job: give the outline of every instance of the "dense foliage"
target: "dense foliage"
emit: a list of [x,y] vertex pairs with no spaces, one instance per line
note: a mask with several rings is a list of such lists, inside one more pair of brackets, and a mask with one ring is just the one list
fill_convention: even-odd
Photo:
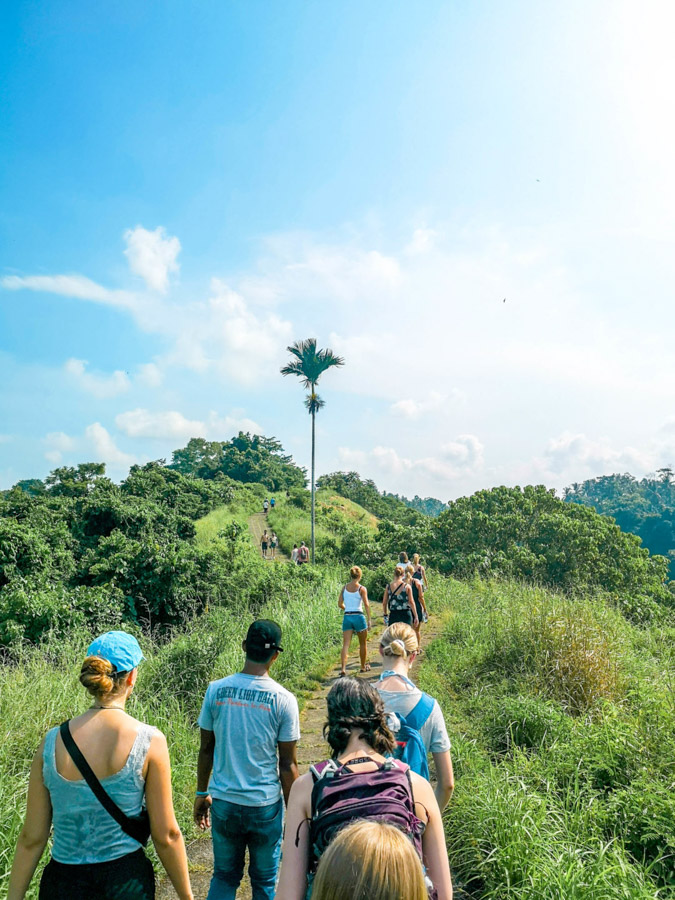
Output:
[[37,642],[46,631],[64,633],[74,626],[97,628],[125,619],[150,626],[183,622],[220,596],[229,574],[220,554],[196,545],[194,521],[213,508],[231,501],[239,487],[230,479],[207,481],[188,477],[155,461],[144,466],[133,466],[126,480],[118,486],[106,478],[103,464],[87,464],[54,470],[38,490],[36,484],[16,486],[0,495],[0,646],[13,646],[25,640]]
[[391,494],[381,493],[373,481],[361,479],[358,472],[351,472],[337,472],[322,476],[317,481],[317,487],[331,490],[338,494],[355,502],[374,515],[392,522],[415,524],[422,516],[405,501]]
[[305,487],[305,470],[293,464],[292,458],[284,453],[282,445],[274,438],[240,432],[237,436],[226,442],[208,441],[201,438],[192,438],[185,448],[174,451],[170,467],[183,474],[202,479],[211,480],[226,477],[245,483],[259,483],[270,491],[283,491]]
[[600,590],[610,593],[629,617],[639,620],[648,619],[663,606],[673,606],[675,596],[667,587],[668,560],[659,556],[651,556],[635,535],[625,533],[609,519],[586,507],[561,501],[553,491],[542,486],[522,488],[498,487],[449,503],[449,509],[434,520],[428,546],[428,554],[441,571],[464,577],[474,574],[508,576],[557,587],[573,593]]
[[675,578],[675,479],[671,468],[659,469],[655,477],[648,477],[638,480],[629,474],[615,474],[596,478],[571,485],[565,489],[564,496],[566,501],[593,507],[598,512],[612,517],[623,530],[638,535],[651,553],[666,556],[670,561],[671,578]]
[[407,506],[431,517],[436,517],[448,508],[448,504],[436,498],[430,497],[422,498],[416,495],[411,499],[401,495],[387,492],[383,492],[383,497],[390,497],[401,501]]

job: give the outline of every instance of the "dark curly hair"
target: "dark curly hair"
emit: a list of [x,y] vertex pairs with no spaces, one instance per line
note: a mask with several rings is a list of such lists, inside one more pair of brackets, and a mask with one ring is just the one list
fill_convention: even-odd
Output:
[[383,703],[378,691],[367,681],[353,677],[342,677],[334,683],[327,697],[327,721],[323,729],[323,735],[333,751],[333,758],[338,757],[348,745],[352,732],[357,729],[362,730],[362,738],[377,752],[383,754],[391,753],[395,745],[395,740],[388,726]]

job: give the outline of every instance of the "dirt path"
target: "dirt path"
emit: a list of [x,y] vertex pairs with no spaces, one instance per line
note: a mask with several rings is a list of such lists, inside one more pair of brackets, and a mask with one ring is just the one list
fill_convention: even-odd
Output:
[[[298,745],[298,761],[301,774],[307,772],[310,764],[328,756],[327,747],[321,732],[325,721],[326,697],[332,685],[339,675],[339,649],[336,649],[336,663],[323,679],[321,685],[306,703],[301,713],[301,739]],[[188,843],[189,865],[195,900],[205,900],[210,882],[213,862],[211,841],[209,837],[201,837]],[[379,604],[373,604],[373,628],[368,639],[368,659],[371,665],[371,672],[362,676],[376,682],[382,670],[382,662],[378,650],[379,639],[384,627]],[[432,616],[422,630],[422,645],[423,649],[439,634],[442,626],[440,618]],[[358,642],[354,638],[346,671],[351,675],[359,674]],[[176,895],[167,879],[163,878],[158,888],[157,900],[175,900]],[[237,900],[251,900],[250,883],[246,874],[237,895]],[[248,522],[255,537],[254,526],[259,529],[258,535],[262,533],[265,517],[261,514],[255,514]],[[412,673],[413,681],[420,660],[419,656],[413,666]],[[457,900],[461,895],[456,891]]]
[[[248,521],[248,525],[254,545],[260,553],[260,543],[263,532],[267,527],[268,532],[272,531],[267,523],[267,516],[263,513],[256,513],[249,517]],[[281,561],[285,562],[289,561],[289,557],[285,554],[277,546],[275,557],[275,561]]]

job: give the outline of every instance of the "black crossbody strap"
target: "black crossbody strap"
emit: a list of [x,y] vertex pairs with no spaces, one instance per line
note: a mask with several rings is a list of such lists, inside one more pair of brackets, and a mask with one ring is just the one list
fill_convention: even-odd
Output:
[[132,820],[121,810],[104,789],[75,742],[70,732],[68,720],[60,725],[60,734],[67,751],[86,782],[100,803],[118,824],[126,834],[142,843],[143,842],[138,835],[137,823]]

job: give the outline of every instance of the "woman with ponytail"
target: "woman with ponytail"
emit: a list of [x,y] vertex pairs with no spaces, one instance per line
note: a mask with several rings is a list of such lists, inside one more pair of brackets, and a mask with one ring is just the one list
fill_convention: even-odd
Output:
[[[422,692],[409,678],[410,669],[418,654],[418,643],[416,634],[408,624],[397,623],[388,627],[381,636],[379,650],[383,660],[383,671],[376,686],[387,712],[405,717],[410,715],[422,698]],[[433,699],[433,705],[427,718],[418,730],[426,750],[433,756],[436,779],[435,795],[441,810],[445,809],[454,789],[454,776],[448,735],[443,716],[437,701]],[[391,726],[398,725],[398,718],[392,715],[390,721]]]
[[[433,884],[438,900],[452,900],[452,886],[440,810],[432,789],[427,781],[398,762],[387,758],[395,746],[394,737],[387,723],[387,715],[378,693],[368,681],[354,677],[337,679],[327,696],[327,720],[324,726],[324,737],[331,748],[332,772],[341,773],[327,780],[335,785],[345,772],[348,777],[382,772],[392,768],[403,769],[412,807],[425,825],[421,838],[422,857],[427,876]],[[312,867],[313,849],[310,839],[310,823],[312,819],[312,790],[331,761],[325,761],[312,767],[311,771],[295,781],[291,790],[287,812],[279,883],[275,900],[303,900],[311,894],[311,885],[308,892],[308,873]],[[359,812],[342,812],[347,818],[336,826],[341,827],[349,821],[368,817],[368,803],[353,803]],[[337,804],[330,813],[331,817],[339,815]],[[352,791],[358,794],[360,789],[354,784]],[[333,829],[337,821],[333,818]]]
[[19,838],[10,877],[8,900],[23,900],[53,827],[52,856],[41,877],[39,900],[152,900],[155,895],[154,871],[142,848],[150,836],[180,900],[193,900],[183,839],[173,811],[169,754],[164,734],[128,715],[124,709],[135,684],[142,652],[134,636],[118,631],[102,635],[91,644],[81,668],[80,681],[90,695],[91,705],[84,713],[48,731],[34,758],[30,774],[26,816]]

